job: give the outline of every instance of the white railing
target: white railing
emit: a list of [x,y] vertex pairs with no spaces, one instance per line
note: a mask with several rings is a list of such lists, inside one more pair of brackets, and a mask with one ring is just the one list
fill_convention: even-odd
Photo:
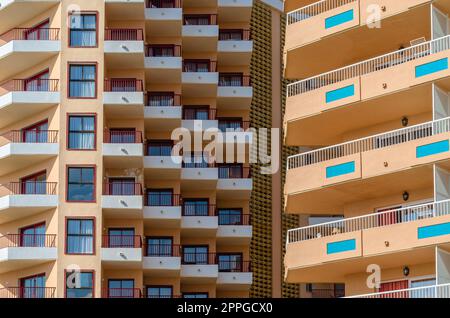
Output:
[[326,86],[353,78],[389,68],[398,65],[430,55],[450,49],[450,35],[396,51],[385,55],[361,62],[322,74],[317,76],[302,80],[292,83],[287,86],[287,96],[289,97],[305,93]]
[[344,143],[306,152],[296,155],[288,157],[287,164],[287,170],[293,169],[351,155],[368,151],[387,147],[443,133],[450,131],[450,117],[441,119],[396,130],[367,137]]
[[429,286],[423,287],[411,288],[399,290],[384,292],[353,296],[345,297],[346,298],[450,298],[450,284],[442,284],[440,285]]
[[395,224],[405,223],[447,215],[450,215],[450,199],[444,201],[434,202],[397,209],[350,218],[294,229],[288,230],[287,239],[286,244],[315,239],[339,234],[352,232],[387,226]]
[[324,0],[317,2],[298,9],[292,11],[287,14],[287,23],[288,25],[296,23],[313,17],[336,8],[340,7],[353,2],[360,1],[358,0]]

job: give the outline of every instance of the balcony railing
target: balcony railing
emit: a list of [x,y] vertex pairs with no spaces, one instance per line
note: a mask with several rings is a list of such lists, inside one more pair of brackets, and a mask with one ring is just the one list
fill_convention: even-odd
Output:
[[217,25],[217,14],[195,14],[191,15],[184,15],[183,20],[184,25]]
[[288,25],[296,23],[313,17],[336,8],[340,7],[353,2],[360,1],[358,0],[323,0],[295,10],[287,13],[287,23]]
[[[50,130],[14,130],[5,133],[0,136],[0,140],[3,139],[9,143],[58,143],[58,131]],[[5,143],[2,141],[0,141],[0,145],[3,145]]]
[[143,92],[143,81],[138,79],[105,79],[104,86],[104,91],[107,92]]
[[121,28],[119,29],[106,29],[105,32],[105,41],[143,41],[143,29],[133,29]]
[[142,297],[142,293],[140,289],[136,288],[106,288],[102,290],[102,298],[140,298]]
[[215,168],[216,166],[215,162],[211,160],[214,158],[206,158],[206,157],[194,152],[191,156],[187,155],[186,154],[183,158],[182,165],[183,168]]
[[302,80],[296,82],[288,85],[287,90],[287,96],[289,97],[301,94],[318,89],[322,87],[382,70],[386,69],[415,60],[450,49],[450,35],[403,49],[378,57],[332,71],[316,76]]
[[182,6],[182,0],[147,0],[146,3],[146,7],[149,8],[181,8]]
[[105,248],[141,248],[142,246],[142,240],[141,236],[135,235],[103,235],[102,240],[102,247]]
[[424,287],[412,288],[383,292],[362,295],[345,297],[348,298],[409,298],[450,298],[450,284],[443,284],[441,285],[428,286]]
[[57,184],[56,182],[34,181],[27,181],[25,182],[12,182],[5,184],[0,185],[0,197],[8,195],[56,195]]
[[144,256],[147,257],[180,257],[181,255],[181,245],[173,244],[145,244],[144,247]]
[[217,215],[216,210],[216,205],[210,204],[190,203],[184,202],[182,206],[182,216],[186,217],[211,216],[209,217],[215,216]]
[[250,121],[243,121],[235,120],[229,119],[231,120],[221,119],[219,117],[218,121],[219,119],[218,127],[220,131],[225,132],[228,130],[232,131],[239,130],[244,131],[250,128],[251,124]]
[[216,119],[217,109],[213,108],[204,109],[200,108],[184,108],[183,111],[183,119],[186,120],[214,120]]
[[230,87],[247,87],[251,86],[251,77],[248,75],[234,75],[220,74],[219,77],[219,86]]
[[56,235],[50,234],[8,234],[0,237],[0,248],[15,247],[43,247],[52,248],[56,247]]
[[31,40],[52,41],[58,41],[60,38],[60,28],[14,28],[0,35],[0,46],[11,41],[16,40]]
[[203,61],[205,62],[188,61],[184,60],[186,61],[183,61],[183,72],[216,72],[217,68],[217,61]]
[[112,130],[113,131],[108,130],[104,132],[104,143],[119,144],[129,144],[142,143],[143,141],[142,132],[138,131],[130,130],[116,130],[118,131]]
[[219,260],[218,262],[218,266],[219,272],[230,272],[237,273],[235,272],[241,273],[245,273],[252,272],[251,267],[251,262],[249,261],[235,261],[231,260],[229,261]]
[[287,244],[345,233],[364,230],[398,224],[433,218],[450,214],[450,200],[441,201],[418,205],[377,213],[330,222],[289,230],[287,237]]
[[230,225],[237,226],[244,226],[251,225],[251,215],[249,214],[224,214],[218,213],[218,224],[221,226],[226,226]]
[[155,107],[179,106],[181,106],[181,95],[177,94],[169,94],[165,95],[163,94],[159,95],[150,93],[147,93],[147,99],[146,106]]
[[103,195],[122,196],[138,196],[142,195],[143,191],[142,190],[142,186],[140,183],[118,182],[116,183],[105,183],[103,186]]
[[56,287],[7,287],[5,288],[0,288],[0,298],[56,298]]
[[58,88],[59,80],[57,79],[42,79],[38,78],[36,79],[14,79],[0,85],[0,90],[7,92],[56,92],[60,89]]
[[219,179],[246,179],[251,177],[250,172],[251,174],[251,170],[250,167],[243,167],[238,165],[236,166],[230,165],[232,166],[220,166],[218,167]]
[[396,130],[375,135],[344,143],[323,148],[288,157],[287,170],[293,169],[318,163],[355,154],[388,147],[448,132],[450,131],[450,117],[441,119]]
[[311,292],[311,297],[314,298],[324,299],[337,298],[341,298],[345,296],[345,290],[336,289],[330,288],[324,288],[320,289],[313,289]]
[[153,193],[147,193],[145,197],[145,206],[159,206],[157,207],[166,206],[180,206],[181,201],[181,197],[179,194]]
[[182,252],[182,258],[181,260],[183,265],[217,265],[217,254],[215,253],[204,253],[200,252],[196,253],[188,253]]
[[183,298],[183,296],[181,295],[146,295],[144,290],[144,293],[143,298],[161,299],[166,299],[179,298]]
[[168,45],[147,45],[146,48],[146,56],[149,57],[181,57],[182,54],[181,45],[178,45],[170,44]]
[[250,30],[246,29],[240,29],[232,30],[222,29],[220,30],[219,31],[219,40],[222,41],[247,41],[251,40],[251,34]]

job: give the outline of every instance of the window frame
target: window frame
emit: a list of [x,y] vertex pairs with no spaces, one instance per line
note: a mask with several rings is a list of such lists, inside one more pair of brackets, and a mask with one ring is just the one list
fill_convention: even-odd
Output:
[[[91,273],[92,275],[92,299],[95,298],[95,270],[80,270],[79,274],[80,273]],[[67,276],[68,270],[66,269],[64,269],[64,298],[68,299],[67,294]],[[79,299],[77,298],[69,298],[72,299]]]
[[[145,298],[158,299],[162,299],[173,298],[174,295],[173,290],[174,289],[172,285],[145,285]],[[149,295],[148,290],[151,288],[158,289],[158,297],[149,297]],[[171,291],[170,296],[168,297],[161,297],[161,289],[165,289],[163,288],[170,289]]]
[[[68,203],[96,203],[97,193],[96,171],[96,165],[66,165],[66,183],[65,188],[66,186],[65,201]],[[69,200],[69,170],[72,168],[92,168],[93,170],[93,200],[89,201],[71,200]]]
[[[66,134],[66,150],[69,151],[96,151],[97,149],[97,113],[67,113],[66,128],[67,133]],[[69,148],[70,132],[70,118],[72,117],[94,117],[94,148],[92,149],[81,149]]]
[[[88,62],[90,61],[82,62],[69,62],[71,61],[67,62],[67,99],[83,99],[90,100],[97,99],[98,97],[98,62]],[[71,95],[70,86],[71,80],[70,76],[71,74],[70,70],[71,66],[94,66],[95,70],[95,74],[94,83],[95,84],[94,95],[93,97],[79,97],[69,96]]]
[[[65,217],[64,238],[64,254],[67,255],[88,256],[96,255],[96,218],[94,217],[86,216],[88,217],[80,216],[67,216]],[[92,236],[93,244],[92,253],[69,253],[68,250],[68,221],[70,220],[91,220],[93,224],[93,232]]]
[[[67,24],[68,34],[68,42],[67,44],[68,48],[98,48],[99,44],[99,15],[98,11],[73,11],[68,13],[68,20]],[[85,15],[93,15],[95,16],[96,26],[96,31],[95,29],[96,35],[96,45],[94,46],[72,46],[71,43],[71,32],[72,28],[70,26],[70,17],[74,15],[80,15],[78,16]]]

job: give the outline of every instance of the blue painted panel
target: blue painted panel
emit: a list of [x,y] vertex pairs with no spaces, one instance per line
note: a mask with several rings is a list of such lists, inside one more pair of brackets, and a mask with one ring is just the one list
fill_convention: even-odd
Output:
[[450,234],[450,223],[441,223],[443,224],[439,224],[428,226],[418,228],[418,239],[423,239],[428,238]]
[[333,166],[327,167],[326,170],[326,178],[330,178],[334,177],[355,172],[355,161],[351,161],[353,162],[349,162]]
[[416,78],[424,76],[441,71],[448,69],[449,65],[448,64],[448,58],[445,58],[438,60],[428,63],[421,65],[416,66],[416,68],[415,72]]
[[354,10],[352,9],[353,10],[346,11],[336,15],[330,17],[325,20],[325,28],[328,29],[339,25],[353,20],[354,18]]
[[327,246],[327,254],[333,254],[338,253],[355,250],[356,248],[356,240],[354,239],[350,239],[350,240],[328,243]]
[[416,158],[420,158],[440,153],[447,152],[450,150],[449,140],[444,140],[442,141],[441,141],[425,145],[419,146],[416,148]]
[[354,85],[350,85],[336,90],[330,91],[326,93],[326,103],[330,103],[338,100],[353,96],[355,95],[355,87]]

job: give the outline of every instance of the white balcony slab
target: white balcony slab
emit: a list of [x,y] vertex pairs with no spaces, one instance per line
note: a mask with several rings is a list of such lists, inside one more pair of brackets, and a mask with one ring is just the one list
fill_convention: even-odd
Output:
[[143,212],[144,223],[150,228],[179,228],[181,224],[181,206],[145,206]]
[[219,22],[243,22],[250,21],[253,4],[253,0],[218,0],[218,14]]
[[155,257],[144,257],[142,266],[145,273],[159,275],[157,276],[163,277],[178,276],[181,270],[181,257]]
[[228,40],[224,41],[218,41],[218,60],[221,65],[246,65],[250,64],[253,50],[253,41],[247,40],[242,40],[238,41],[232,40]]
[[205,237],[215,237],[218,229],[218,216],[182,216],[181,224],[181,228],[182,234],[186,237],[194,237],[200,233]]
[[144,42],[142,41],[111,41],[107,40],[109,41],[104,41],[104,52],[108,54],[144,54]]
[[182,65],[182,57],[145,57],[146,80],[152,83],[181,83]]
[[6,223],[15,220],[33,215],[47,210],[56,208],[58,205],[58,195],[8,195],[6,196],[0,197],[0,224]]
[[252,225],[219,225],[217,233],[217,244],[236,245],[246,245],[250,243],[252,236]]
[[253,87],[229,87],[219,86],[217,91],[218,103],[218,107],[221,107],[229,109],[234,109],[245,110],[250,109],[251,104],[253,96]]
[[181,172],[182,161],[182,157],[178,156],[145,156],[144,159],[145,176],[149,179],[161,179],[168,180],[179,179]]
[[142,196],[135,196],[107,195],[103,195],[101,204],[104,211],[104,215],[113,218],[142,218],[143,200]]
[[125,21],[140,21],[144,19],[145,0],[105,0],[106,13],[108,17],[108,20],[112,21],[116,21],[120,20]]
[[208,37],[217,38],[219,34],[219,29],[217,25],[183,25],[182,36],[185,37],[207,38]]
[[218,277],[218,265],[181,265],[181,281],[184,283],[196,283],[200,282],[204,283],[211,282],[216,282]]
[[191,131],[202,131],[210,129],[218,129],[218,120],[182,120],[182,127]]
[[217,97],[217,88],[218,84],[219,76],[217,72],[182,72],[182,92],[183,96],[190,97]]
[[244,273],[223,272],[219,272],[217,282],[217,286],[219,290],[247,290],[251,287],[253,280],[253,273],[248,272]]
[[144,41],[105,41],[104,44],[105,62],[109,69],[119,69],[142,68],[144,65]]
[[185,84],[196,84],[213,85],[217,85],[218,83],[218,73],[216,72],[183,72],[182,77],[182,83]]
[[182,30],[182,38],[183,52],[213,52],[217,50],[217,46],[219,31],[218,25],[183,25]]
[[250,198],[253,187],[253,180],[250,178],[246,178],[244,179],[219,179],[217,183],[217,197],[221,199],[225,199],[232,198],[241,200],[245,200]]
[[104,164],[109,168],[124,168],[128,166],[139,167],[143,167],[143,144],[138,143],[132,144],[117,144],[103,143],[103,149]]
[[203,181],[201,180],[208,181],[213,181],[217,182],[218,178],[218,169],[216,168],[182,168],[182,172],[181,179],[184,180]]
[[137,269],[141,267],[142,259],[142,248],[101,248],[101,257],[102,263],[105,268],[116,268]]
[[180,36],[182,31],[182,8],[145,8],[145,17],[146,21],[147,31],[150,35],[159,36]]
[[144,96],[143,92],[104,92],[103,95],[103,101],[104,105],[143,105],[144,103]]
[[182,106],[171,106],[159,107],[149,106],[144,108],[144,117],[146,124],[146,128],[150,131],[172,131],[177,128],[181,127],[182,117]]
[[7,248],[0,249],[0,273],[3,273],[28,267],[34,266],[48,262],[56,261],[57,257],[57,247],[9,247]]

